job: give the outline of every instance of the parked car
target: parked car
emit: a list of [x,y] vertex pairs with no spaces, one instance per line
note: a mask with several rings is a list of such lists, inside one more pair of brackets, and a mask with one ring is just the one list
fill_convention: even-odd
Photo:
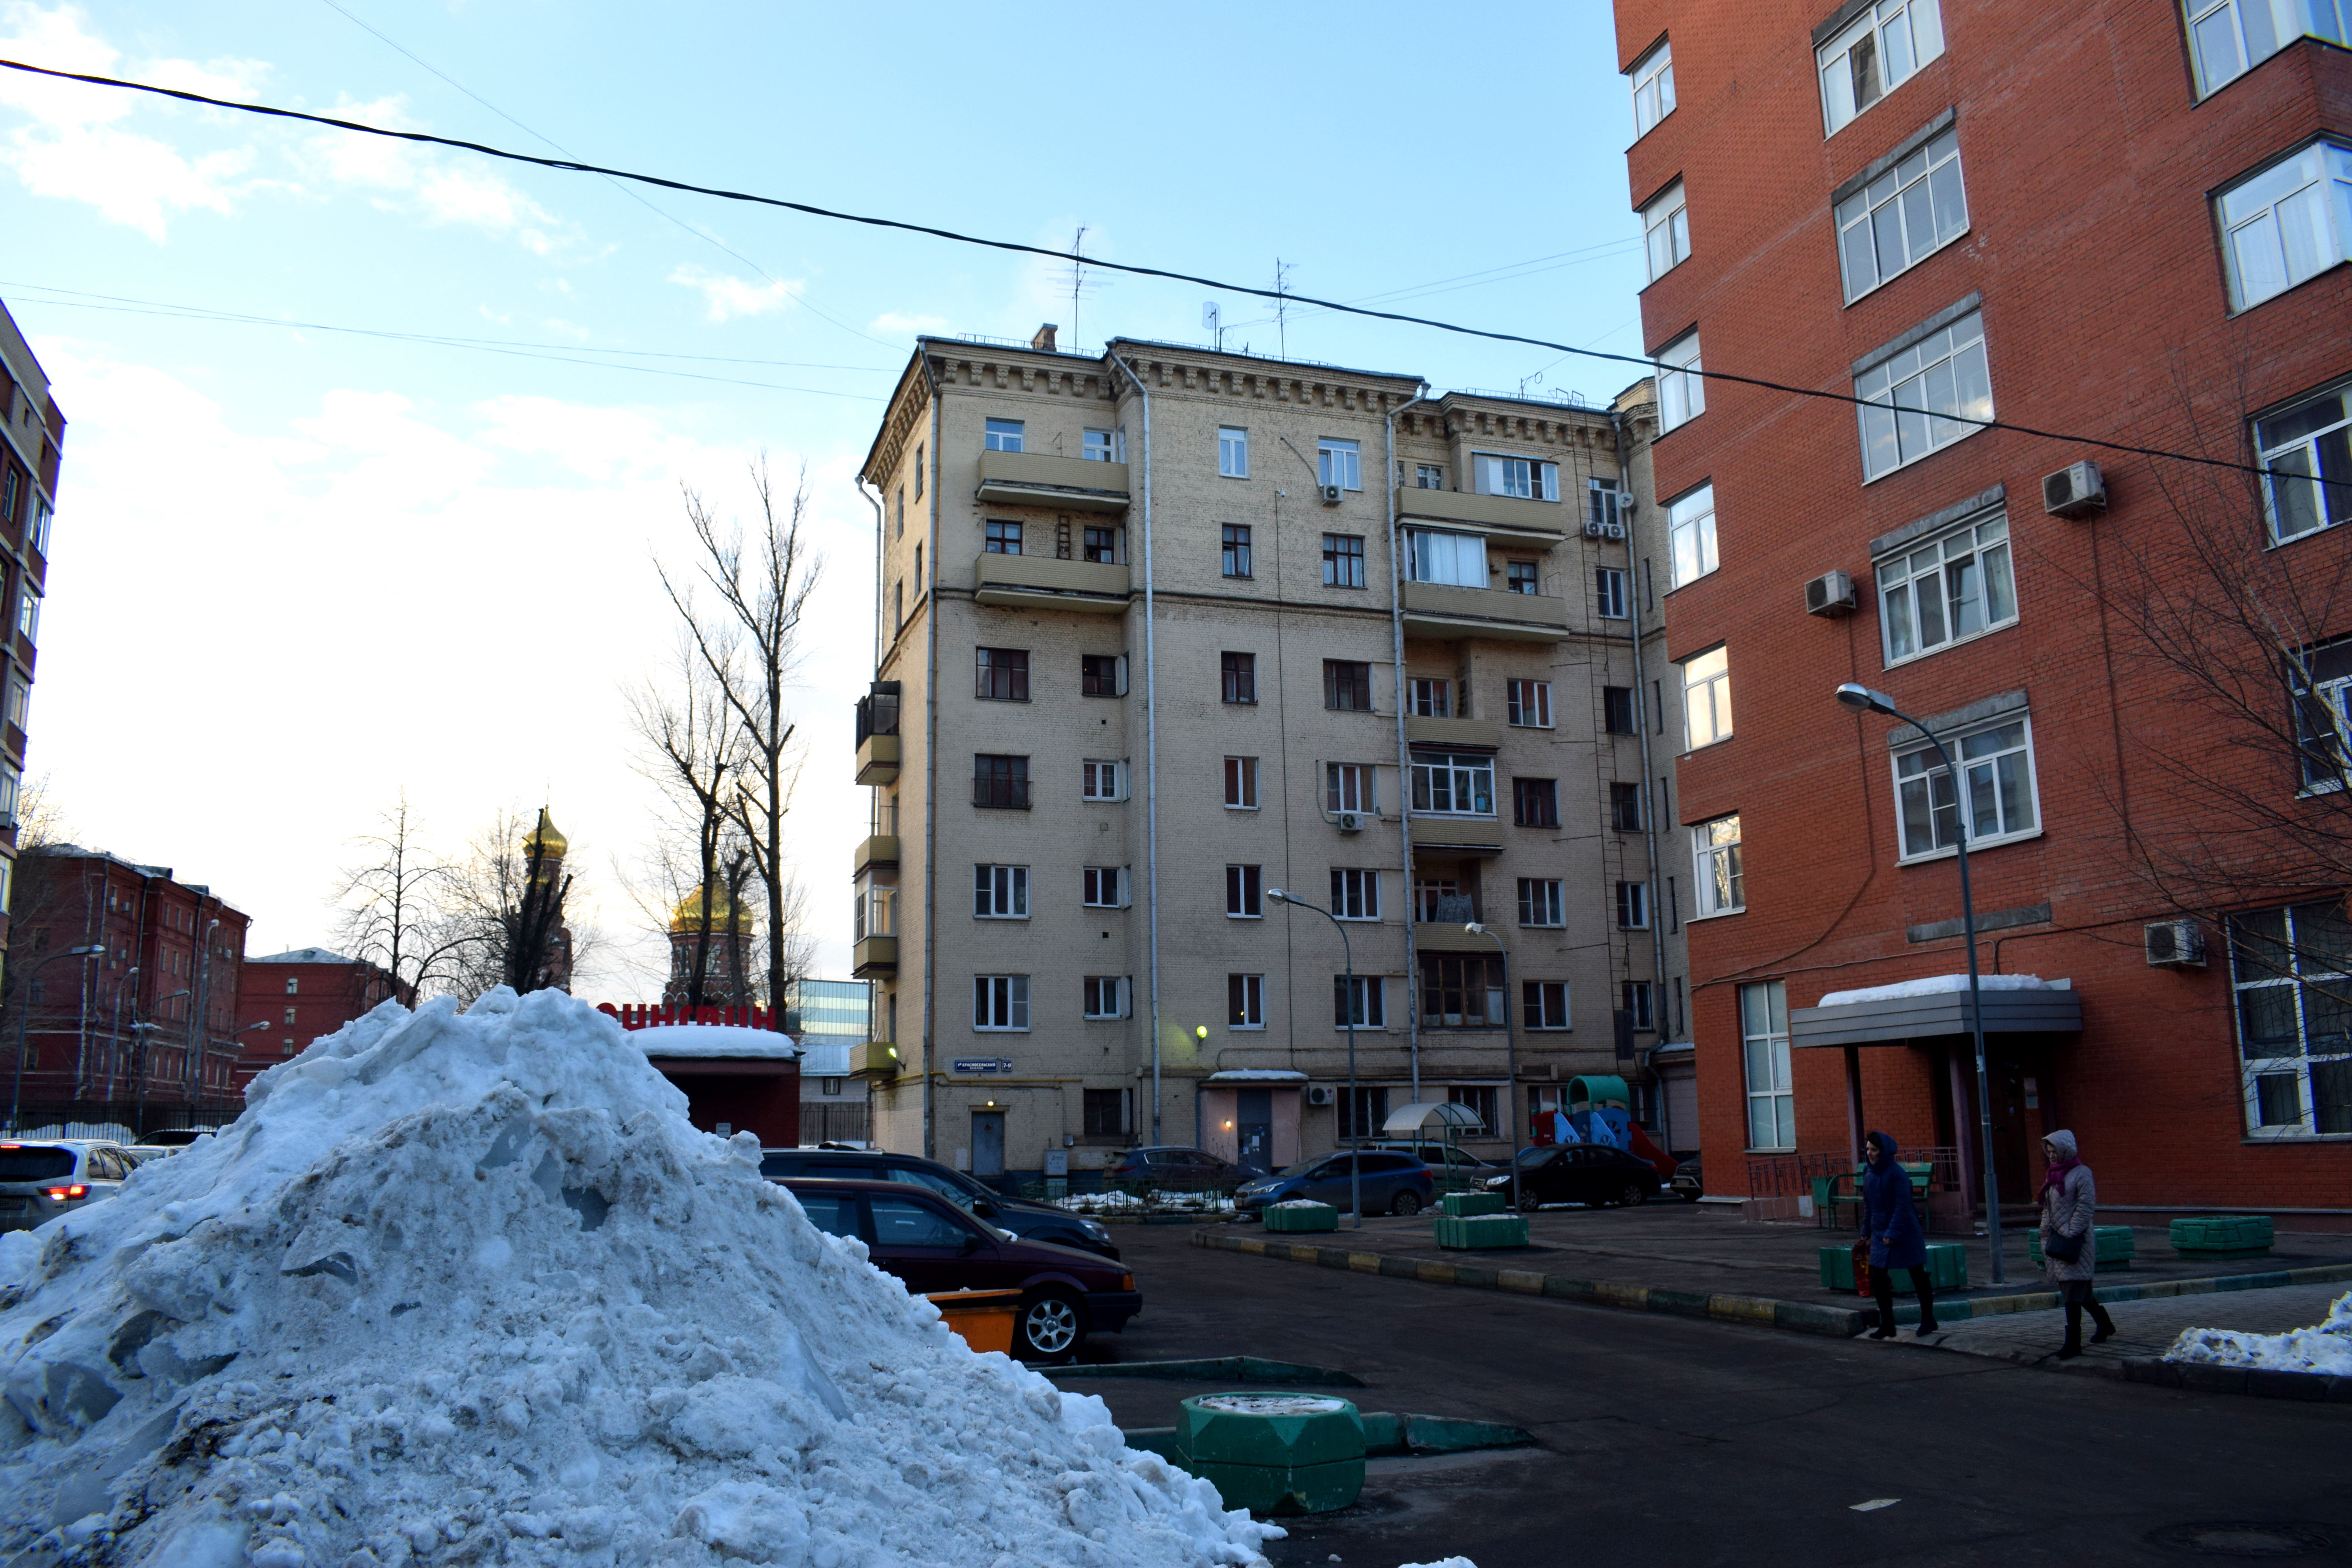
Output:
[[1700,1158],[1693,1157],[1678,1163],[1671,1182],[1671,1190],[1685,1202],[1697,1202],[1704,1193]]
[[[1574,1143],[1523,1149],[1518,1153],[1519,1207],[1530,1210],[1543,1204],[1566,1202],[1637,1206],[1660,1191],[1663,1184],[1654,1166],[1629,1152],[1603,1144]],[[1513,1178],[1507,1170],[1486,1179],[1488,1188],[1507,1194]]]
[[1186,1146],[1142,1146],[1128,1151],[1104,1171],[1106,1183],[1117,1186],[1147,1186],[1173,1191],[1228,1193],[1252,1177],[1255,1173],[1198,1149]]
[[[1234,1194],[1237,1212],[1259,1215],[1268,1205],[1300,1198],[1329,1204],[1345,1211],[1351,1207],[1350,1152],[1342,1151],[1305,1160],[1275,1175],[1260,1177],[1244,1184]],[[1368,1149],[1361,1153],[1360,1184],[1363,1212],[1411,1215],[1433,1202],[1436,1185],[1428,1164],[1408,1152]]]
[[187,1145],[172,1146],[146,1144],[117,1145],[118,1152],[126,1157],[133,1167],[184,1152]]
[[1018,1289],[1023,1292],[1015,1326],[1015,1355],[1022,1360],[1053,1360],[1071,1353],[1088,1332],[1118,1332],[1142,1309],[1132,1274],[1094,1252],[1015,1237],[926,1186],[890,1181],[851,1181],[793,1177],[782,1181],[814,1223],[833,1235],[864,1240],[873,1263],[899,1279],[912,1293],[975,1289]]
[[1078,1247],[1114,1260],[1120,1257],[1108,1228],[1098,1221],[1045,1204],[1002,1195],[969,1175],[923,1157],[837,1146],[815,1149],[781,1149],[763,1151],[761,1173],[773,1180],[799,1177],[893,1181],[932,1190],[980,1218],[1025,1239]]
[[1452,1146],[1428,1142],[1382,1141],[1365,1145],[1369,1149],[1390,1149],[1412,1154],[1426,1165],[1441,1191],[1483,1185],[1485,1179],[1504,1167]]
[[218,1130],[211,1128],[162,1129],[146,1134],[142,1140],[142,1146],[165,1147],[183,1149],[192,1144],[201,1138],[215,1135]]
[[114,1196],[136,1163],[113,1144],[82,1139],[0,1142],[0,1231],[31,1229],[66,1213]]

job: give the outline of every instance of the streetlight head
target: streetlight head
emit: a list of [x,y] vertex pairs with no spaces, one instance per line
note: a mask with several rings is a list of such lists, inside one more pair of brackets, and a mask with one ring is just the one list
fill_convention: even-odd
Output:
[[1206,1040],[1209,1032],[1206,1026],[1196,1026],[1193,1032],[1197,1039]]
[[1266,889],[1265,894],[1266,898],[1276,902],[1292,902],[1290,896],[1285,889],[1278,888],[1271,888]]
[[1837,701],[1856,711],[1874,711],[1891,714],[1895,711],[1891,698],[1858,683],[1849,682],[1839,685],[1834,693]]
[[73,947],[68,950],[68,955],[77,956],[89,956],[103,953],[106,950],[102,944],[90,944]]
[[1465,923],[1464,928],[1466,933],[1483,935],[1487,933],[1487,929],[1482,922],[1473,921]]

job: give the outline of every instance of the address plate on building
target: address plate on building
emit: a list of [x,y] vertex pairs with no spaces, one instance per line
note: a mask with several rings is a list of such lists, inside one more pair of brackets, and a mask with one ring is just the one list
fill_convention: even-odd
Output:
[[952,1070],[959,1073],[1011,1073],[1013,1069],[1013,1060],[1004,1058],[954,1058],[951,1063]]

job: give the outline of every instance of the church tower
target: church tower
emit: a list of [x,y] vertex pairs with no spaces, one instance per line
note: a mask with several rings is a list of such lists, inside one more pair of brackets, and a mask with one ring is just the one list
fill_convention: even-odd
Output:
[[752,1005],[754,996],[750,975],[750,952],[753,926],[751,911],[732,900],[724,886],[715,882],[708,888],[688,894],[675,909],[668,925],[673,963],[661,997],[665,1005],[677,1006],[693,1004],[698,952],[703,976],[699,1001],[705,1006],[738,1007]]

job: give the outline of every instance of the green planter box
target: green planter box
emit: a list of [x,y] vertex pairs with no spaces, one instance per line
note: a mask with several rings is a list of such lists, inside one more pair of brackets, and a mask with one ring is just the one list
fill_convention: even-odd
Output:
[[2205,1216],[2176,1218],[2169,1224],[2169,1241],[2176,1251],[2183,1255],[2207,1257],[2255,1255],[2270,1251],[2273,1242],[2273,1226],[2269,1215],[2245,1216]]
[[[2127,1270],[2132,1268],[2136,1253],[2136,1237],[2130,1226],[2095,1226],[2093,1231],[2095,1272]],[[2043,1258],[2039,1226],[2027,1232],[2029,1258],[2038,1268]]]
[[1256,1514],[1284,1515],[1316,1513],[1348,1508],[1358,1500],[1363,1485],[1365,1464],[1361,1458],[1311,1466],[1285,1468],[1192,1460],[1183,1468],[1215,1486],[1224,1508],[1244,1508]]
[[[1932,1289],[1940,1291],[1968,1289],[1968,1258],[1966,1247],[1957,1244],[1929,1244],[1926,1248],[1927,1268]],[[1826,1289],[1853,1293],[1857,1289],[1851,1244],[1840,1246],[1822,1246],[1818,1250],[1821,1284]],[[1914,1294],[1907,1269],[1892,1271],[1897,1295]]]
[[1438,1215],[1434,1221],[1436,1245],[1443,1249],[1467,1250],[1526,1247],[1528,1244],[1528,1226],[1525,1215],[1494,1213],[1469,1215]]
[[1338,1227],[1339,1210],[1333,1205],[1318,1204],[1306,1206],[1269,1205],[1262,1211],[1265,1226],[1269,1232],[1291,1234],[1335,1231]]
[[1502,1194],[1490,1191],[1448,1193],[1441,1198],[1441,1207],[1444,1215],[1465,1217],[1504,1213],[1507,1205]]
[[1264,1513],[1312,1513],[1350,1507],[1360,1492],[1364,1476],[1365,1426],[1360,1414],[1351,1402],[1331,1396],[1271,1394],[1222,1394],[1182,1400],[1176,1436],[1183,1454],[1182,1468],[1215,1485],[1225,1506]]

